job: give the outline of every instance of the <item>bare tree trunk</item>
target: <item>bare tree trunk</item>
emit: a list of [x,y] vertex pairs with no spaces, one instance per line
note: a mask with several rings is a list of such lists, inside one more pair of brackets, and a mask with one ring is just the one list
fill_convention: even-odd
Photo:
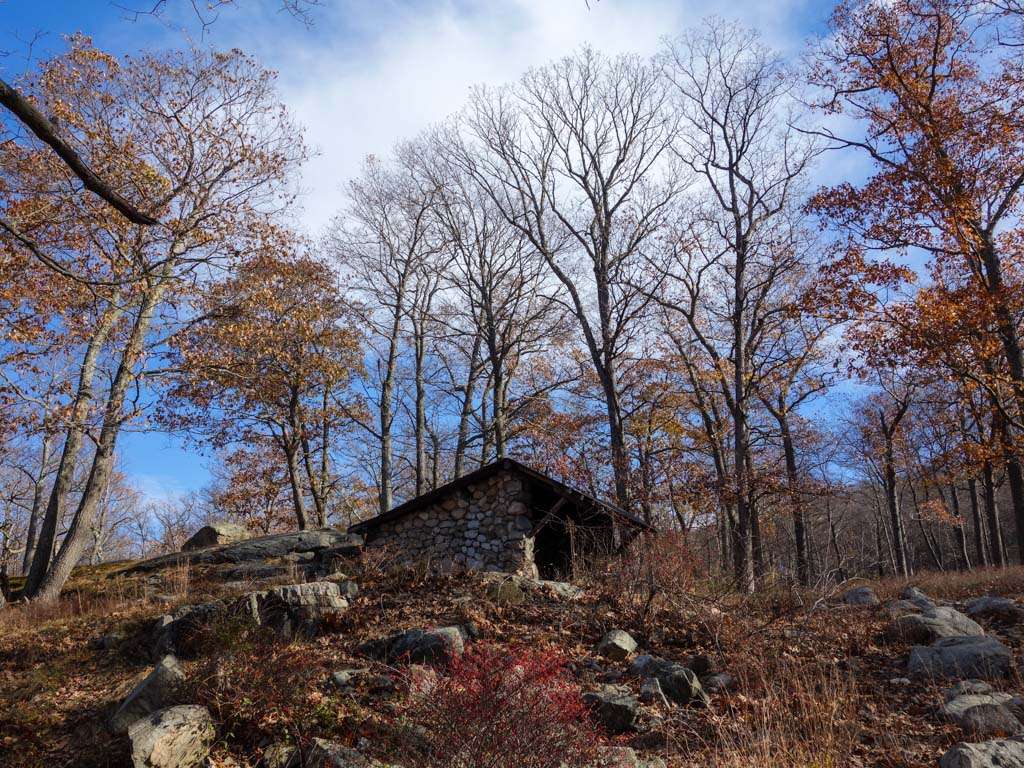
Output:
[[795,449],[789,427],[787,413],[781,410],[778,419],[783,445],[787,477],[787,486],[793,522],[795,544],[796,566],[799,583],[805,587],[810,583],[810,574],[808,560],[808,545],[802,498],[800,493]]
[[294,509],[299,530],[306,530],[308,526],[303,489],[298,461],[298,448],[291,437],[283,434],[282,439]]
[[478,332],[474,338],[467,371],[465,384],[462,389],[463,397],[458,426],[456,448],[454,458],[453,479],[457,479],[462,476],[469,435],[470,422],[473,410],[473,402],[476,379],[477,365],[481,348],[481,337]]
[[33,485],[33,496],[27,528],[25,549],[23,554],[22,573],[27,575],[31,566],[36,548],[37,532],[38,523],[43,511],[47,470],[50,459],[50,453],[52,449],[52,437],[48,434],[44,437],[41,447],[41,454],[39,467]]
[[1006,563],[1004,553],[998,507],[995,495],[995,484],[993,467],[991,462],[986,460],[983,465],[983,495],[985,511],[988,523],[990,542],[990,552],[993,564],[998,567],[1005,567]]
[[65,501],[74,479],[78,457],[86,429],[86,421],[94,396],[93,386],[98,359],[110,333],[123,314],[119,295],[115,295],[109,306],[101,316],[96,329],[89,341],[79,371],[78,388],[72,408],[56,475],[52,487],[23,594],[29,596],[35,596],[50,565],[56,543],[57,528],[63,519]]
[[977,480],[973,477],[968,480],[968,488],[972,517],[973,537],[976,561],[980,567],[984,567],[988,565],[989,561],[986,555],[984,540],[983,522],[980,511],[979,499],[977,487]]
[[57,599],[72,570],[82,556],[99,501],[107,489],[114,464],[116,441],[124,421],[124,404],[127,391],[135,379],[134,367],[140,360],[151,321],[166,288],[165,278],[171,264],[168,260],[163,274],[149,287],[144,297],[110,388],[102,425],[87,481],[77,509],[57,555],[34,592],[27,596],[47,603]]
[[961,509],[958,493],[958,489],[955,483],[951,483],[949,488],[953,513],[957,522],[955,529],[955,536],[960,570],[969,571],[973,570],[970,559],[968,548],[965,524]]

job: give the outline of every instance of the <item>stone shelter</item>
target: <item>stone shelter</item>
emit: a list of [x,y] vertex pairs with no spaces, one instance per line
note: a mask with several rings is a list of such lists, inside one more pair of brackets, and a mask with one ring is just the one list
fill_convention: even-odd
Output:
[[380,515],[352,526],[349,533],[364,535],[367,548],[381,547],[404,563],[423,563],[438,570],[468,569],[516,573],[547,579],[570,579],[576,566],[594,556],[616,552],[649,527],[642,519],[506,457],[404,503]]

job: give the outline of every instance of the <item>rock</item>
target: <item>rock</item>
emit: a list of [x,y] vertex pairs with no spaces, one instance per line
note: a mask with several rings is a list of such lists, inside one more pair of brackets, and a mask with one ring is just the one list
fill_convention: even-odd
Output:
[[735,683],[733,676],[728,673],[723,672],[703,676],[699,678],[702,687],[708,693],[717,693],[726,691],[732,688]]
[[200,764],[207,756],[215,735],[215,726],[206,707],[191,705],[182,705],[159,710],[136,721],[128,731],[134,768],[192,768]]
[[930,646],[913,646],[907,664],[908,675],[913,678],[941,677],[994,679],[1008,677],[1011,673],[1012,654],[1006,646],[994,638],[986,636],[942,638]]
[[640,694],[640,700],[645,703],[650,704],[657,704],[667,708],[669,703],[661,687],[659,680],[654,677],[650,677],[644,679],[641,685]]
[[548,592],[561,599],[569,600],[573,600],[577,599],[583,595],[583,589],[567,582],[563,582],[547,580],[539,580],[535,582],[541,590]]
[[271,745],[265,749],[258,765],[258,768],[297,768],[298,759],[299,757],[296,749],[294,746],[278,742]]
[[414,664],[419,663],[448,660],[463,653],[467,631],[460,627],[450,626],[425,630],[413,629],[363,644],[359,649],[362,653],[389,663],[400,661]]
[[518,605],[524,603],[527,599],[527,593],[522,584],[513,579],[491,579],[486,586],[486,594],[489,599],[496,603],[504,605]]
[[948,699],[940,708],[940,713],[943,718],[956,724],[969,735],[982,738],[1000,735],[1011,735],[1020,731],[1021,725],[1015,713],[1021,711],[1022,699],[1007,693],[988,692],[975,694],[962,694]]
[[1024,607],[1015,601],[1008,598],[996,596],[984,596],[969,600],[965,607],[965,612],[969,617],[1011,625],[1019,623],[1024,617]]
[[318,632],[324,620],[335,620],[349,608],[349,602],[343,595],[341,587],[336,582],[311,582],[276,587],[246,595],[235,606],[235,610],[250,616],[258,625],[271,627],[288,638],[299,634],[312,635]]
[[975,694],[983,694],[992,693],[994,689],[991,684],[983,680],[967,679],[958,682],[954,685],[943,692],[944,700],[948,702],[960,696]]
[[947,607],[934,607],[918,613],[907,613],[895,619],[890,628],[894,635],[915,643],[931,643],[942,638],[970,636],[980,636],[984,634],[983,628],[975,622],[955,609]]
[[896,619],[908,614],[915,614],[923,612],[921,606],[908,600],[898,599],[886,602],[883,606],[891,618]]
[[597,721],[611,734],[621,734],[634,728],[639,712],[639,702],[633,697],[628,688],[622,686],[606,685],[595,691],[585,693],[583,697],[584,703],[592,710]]
[[1006,706],[995,704],[981,704],[968,709],[958,723],[962,730],[969,736],[973,738],[992,738],[1002,736],[1011,736],[1019,733],[1022,729],[1021,723]]
[[606,633],[598,645],[597,654],[614,661],[622,661],[629,657],[637,648],[637,642],[630,634],[622,630],[614,629]]
[[227,582],[249,582],[282,577],[289,573],[290,569],[286,566],[255,562],[250,562],[223,568],[216,573],[217,577]]
[[927,610],[936,607],[936,603],[922,591],[915,586],[907,586],[900,594],[900,598],[918,606],[923,610]]
[[845,604],[853,606],[874,606],[878,605],[880,601],[872,588],[867,586],[860,586],[846,591],[842,596],[842,600]]
[[387,768],[383,764],[373,759],[366,757],[356,750],[324,739],[315,738],[303,763],[303,768]]
[[489,571],[479,574],[487,586],[486,591],[489,599],[506,604],[518,604],[537,594],[544,594],[561,599],[573,600],[579,598],[583,593],[582,589],[566,582],[542,580],[520,574],[495,571]]
[[629,667],[629,673],[634,676],[639,677],[644,676],[649,666],[659,661],[665,661],[649,654],[640,654],[632,661]]
[[704,690],[695,672],[682,664],[645,654],[637,657],[630,666],[630,674],[642,677],[652,677],[657,679],[665,696],[671,701],[678,704],[695,704],[699,706],[707,706],[710,702],[710,698]]
[[177,688],[185,679],[185,675],[174,655],[166,655],[147,676],[136,685],[111,717],[109,723],[111,731],[118,734],[126,733],[134,722],[147,715],[166,707],[171,703]]
[[331,548],[351,546],[362,546],[363,540],[361,536],[343,533],[332,529],[321,529],[259,537],[224,545],[159,556],[137,563],[128,570],[119,572],[119,575],[150,571],[186,563],[209,565],[255,561],[265,561],[296,553],[318,553]]
[[1024,768],[1024,742],[1016,739],[999,739],[977,743],[959,743],[946,752],[939,761],[939,768]]
[[338,670],[332,673],[331,680],[334,685],[343,690],[347,690],[352,688],[358,678],[369,673],[369,668],[360,668],[356,669],[348,669]]
[[594,768],[665,768],[665,762],[661,758],[641,759],[631,747],[623,746],[606,747],[602,750],[600,759]]
[[686,666],[700,677],[711,674],[714,670],[714,664],[710,657],[706,654],[696,654],[687,661]]
[[219,521],[203,526],[182,545],[182,551],[186,552],[209,547],[224,545],[252,538],[252,534],[245,526],[225,521]]

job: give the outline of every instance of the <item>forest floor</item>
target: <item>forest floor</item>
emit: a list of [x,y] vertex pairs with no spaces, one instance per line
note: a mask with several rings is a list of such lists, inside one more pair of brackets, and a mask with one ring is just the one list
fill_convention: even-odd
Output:
[[[381,696],[367,689],[341,694],[328,683],[333,669],[372,666],[357,650],[361,643],[402,629],[474,623],[481,642],[507,647],[555,648],[583,689],[602,681],[612,663],[595,657],[595,646],[608,629],[623,629],[638,639],[640,651],[682,662],[700,653],[736,679],[732,689],[714,694],[709,708],[651,707],[642,730],[610,741],[632,746],[642,758],[661,757],[670,766],[770,766],[774,768],[931,767],[961,735],[936,715],[944,686],[905,679],[909,644],[888,636],[886,613],[875,608],[838,606],[836,596],[780,588],[742,599],[707,582],[681,578],[674,589],[650,595],[620,572],[595,575],[584,583],[584,595],[574,600],[539,594],[515,605],[491,598],[484,580],[472,575],[439,577],[407,572],[392,575],[365,565],[356,567],[359,592],[340,624],[314,639],[242,641],[222,627],[183,666],[188,673],[193,701],[208,707],[219,729],[209,766],[256,766],[265,746],[283,738],[298,740],[316,736],[369,747],[375,757],[393,760],[402,748],[394,727],[404,714],[402,695]],[[79,569],[59,603],[50,607],[10,605],[0,613],[0,766],[117,766],[130,764],[128,740],[106,732],[108,714],[154,663],[145,641],[155,618],[179,606],[221,596],[225,588],[198,568],[177,567],[149,575],[123,575],[127,563]],[[925,574],[911,581],[934,598],[954,602],[990,593],[1024,600],[1024,567],[964,574]],[[898,594],[904,581],[872,584],[882,601]],[[1020,692],[1022,681],[1013,678],[998,687]],[[1020,656],[1020,640],[1001,637]]]

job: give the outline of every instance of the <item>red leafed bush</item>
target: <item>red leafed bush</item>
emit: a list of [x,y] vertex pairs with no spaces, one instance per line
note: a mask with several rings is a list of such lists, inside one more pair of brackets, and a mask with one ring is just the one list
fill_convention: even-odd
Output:
[[461,657],[452,661],[446,674],[435,685],[414,699],[411,715],[424,730],[422,749],[407,762],[419,768],[554,768],[593,765],[600,745],[600,736],[581,699],[581,691],[566,673],[564,659],[550,650],[508,650],[481,644],[470,649]]

